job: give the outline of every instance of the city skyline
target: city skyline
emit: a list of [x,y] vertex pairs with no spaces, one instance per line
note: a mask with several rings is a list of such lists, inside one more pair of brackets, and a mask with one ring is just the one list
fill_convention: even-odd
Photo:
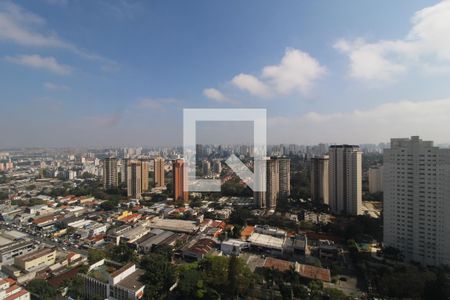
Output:
[[0,300],[68,299],[90,300],[199,299],[293,299],[316,300],[384,299],[450,299],[450,183],[450,39],[450,0],[319,0],[309,1],[287,0],[190,0],[0,0],[0,260]]
[[[0,148],[22,147],[98,147],[113,145],[180,145],[182,133],[182,108],[202,108],[268,108],[268,140],[269,144],[288,143],[312,144],[321,142],[358,144],[387,141],[392,137],[420,135],[439,144],[448,142],[445,131],[450,109],[450,88],[446,82],[450,68],[449,45],[443,37],[449,29],[450,1],[404,1],[388,2],[348,1],[303,3],[291,1],[276,3],[267,1],[212,3],[204,1],[192,3],[170,3],[135,1],[105,2],[53,1],[42,0],[33,2],[19,1],[5,1],[0,4],[0,56],[3,117],[0,122],[4,132]],[[382,13],[383,23],[378,17]]]

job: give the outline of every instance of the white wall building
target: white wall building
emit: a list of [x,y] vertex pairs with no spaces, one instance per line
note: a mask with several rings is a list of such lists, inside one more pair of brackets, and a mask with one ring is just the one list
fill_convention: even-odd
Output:
[[391,246],[401,250],[405,258],[428,265],[438,265],[443,264],[450,265],[450,204],[450,149],[441,149],[433,146],[433,142],[420,140],[417,136],[409,138],[391,140],[391,148],[384,151],[384,172],[383,176],[384,198],[383,216],[384,220],[384,242],[386,246]]

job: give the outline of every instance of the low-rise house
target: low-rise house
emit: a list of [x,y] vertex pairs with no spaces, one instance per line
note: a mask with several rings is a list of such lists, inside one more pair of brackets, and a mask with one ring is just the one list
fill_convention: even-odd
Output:
[[151,229],[146,226],[142,225],[138,225],[138,226],[132,228],[122,233],[120,237],[119,243],[124,244],[129,243],[133,243],[141,238],[149,232],[150,230]]
[[332,241],[326,240],[320,240],[319,242],[318,251],[319,257],[322,258],[332,259],[337,257],[341,254],[342,250],[341,248],[335,245]]
[[287,235],[286,231],[273,227],[266,225],[255,225],[254,227],[254,231],[257,233],[274,236],[275,237],[283,238]]
[[242,250],[247,249],[250,247],[250,243],[241,240],[235,239],[229,239],[227,240],[222,242],[221,245],[221,251],[226,255],[238,255],[240,254]]
[[29,300],[30,298],[30,293],[25,289],[15,284],[15,281],[10,279],[11,278],[7,278],[5,279],[0,279],[0,300]]
[[183,249],[182,254],[184,259],[189,261],[193,260],[197,260],[198,261],[202,259],[207,255],[215,254],[213,253],[219,254],[216,250],[216,243],[214,240],[207,238],[202,238],[198,240],[194,240]]
[[15,257],[29,253],[35,251],[37,248],[37,244],[33,241],[23,240],[20,240],[16,241],[12,242],[14,243],[9,243],[0,247],[0,261],[2,265],[8,265],[13,263],[14,261],[14,257]]
[[55,248],[42,248],[38,250],[21,256],[19,256],[14,258],[14,265],[24,271],[28,272],[40,270],[50,266],[54,264],[56,260],[56,252]]
[[150,226],[153,230],[153,228],[177,232],[192,234],[198,231],[198,226],[195,221],[191,221],[174,219],[163,219],[155,217],[151,220],[150,221]]
[[299,274],[299,276],[307,280],[319,280],[325,282],[331,282],[331,274],[329,269],[327,269],[310,265],[302,264],[295,262],[291,262],[284,260],[269,257],[266,258],[262,267],[265,268],[273,269],[277,270],[281,272],[294,271]]
[[297,235],[289,237],[287,239],[285,243],[285,252],[289,252],[292,253],[306,255],[304,254],[309,254],[308,245],[308,240],[306,234],[297,234]]
[[147,253],[152,251],[156,247],[163,246],[161,245],[175,246],[176,242],[182,238],[182,234],[172,232],[159,229],[153,229],[146,235],[140,239],[136,242],[136,246],[137,250],[143,253]]
[[265,252],[274,255],[281,255],[283,252],[286,239],[269,235],[254,232],[247,240],[250,244],[252,249]]

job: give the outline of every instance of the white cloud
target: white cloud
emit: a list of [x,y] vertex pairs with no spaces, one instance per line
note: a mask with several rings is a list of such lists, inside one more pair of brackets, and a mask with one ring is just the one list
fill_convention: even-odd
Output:
[[210,99],[216,102],[223,103],[236,103],[236,101],[226,96],[220,91],[214,88],[207,88],[203,90],[203,95],[209,99]]
[[441,73],[450,69],[450,39],[446,37],[450,36],[450,0],[443,0],[435,5],[416,12],[412,20],[412,27],[407,35],[403,38],[395,40],[382,40],[375,42],[367,42],[360,38],[353,40],[342,39],[335,43],[334,47],[340,51],[348,55],[350,61],[349,72],[352,77],[364,80],[393,81],[399,76],[416,67],[428,73]]
[[238,74],[231,80],[231,84],[236,87],[249,93],[254,96],[262,98],[268,98],[283,95],[287,95],[295,93],[299,93],[305,95],[309,93],[316,81],[324,77],[327,73],[327,69],[318,62],[317,60],[307,53],[297,49],[291,48],[287,48],[281,61],[278,65],[270,65],[263,68],[260,76],[256,76],[243,73]]
[[70,87],[66,85],[51,83],[53,82],[45,82],[43,85],[46,90],[51,91],[69,91],[70,89]]
[[43,57],[39,55],[36,54],[32,55],[8,56],[4,58],[6,61],[26,66],[39,69],[44,69],[60,75],[66,75],[71,74],[72,70],[70,66],[58,63],[54,57]]
[[116,67],[117,63],[109,59],[82,49],[73,44],[63,40],[54,33],[45,29],[45,20],[39,16],[26,10],[20,6],[9,1],[0,2],[0,40],[9,41],[23,46],[52,48],[65,49],[85,59],[98,61],[106,65],[112,65]]
[[299,92],[303,94],[308,93],[315,81],[324,76],[327,72],[326,68],[320,65],[318,61],[309,55],[309,54],[296,49],[287,49],[280,65],[268,66],[264,68],[262,74],[263,78],[267,78],[269,81],[280,94],[289,94],[293,92]]
[[[419,135],[427,139],[431,139],[441,142],[448,142],[448,124],[450,124],[450,99],[441,99],[426,101],[406,101],[386,103],[370,109],[328,114],[323,114],[312,112],[293,118],[269,118],[269,138],[271,143],[280,142],[298,142],[303,144],[323,142],[338,143],[356,143],[371,142],[375,143],[389,140],[394,137],[406,137],[414,135]],[[299,140],[293,141],[291,137],[295,137]]]
[[55,5],[64,6],[68,5],[69,1],[70,0],[44,0],[44,2],[50,5]]
[[11,2],[5,2],[0,5],[0,39],[12,41],[18,44],[26,46],[32,46],[47,47],[72,49],[74,46],[62,40],[55,35],[47,34],[42,34],[34,30],[38,27],[42,27],[46,21],[39,16],[25,10],[21,7]]
[[103,11],[108,14],[120,20],[126,19],[130,19],[134,18],[138,14],[145,10],[142,5],[143,2],[138,0],[116,0],[114,1],[104,0],[97,2],[104,7]]
[[160,99],[144,98],[139,98],[135,106],[136,108],[143,109],[147,109],[159,111],[166,111],[169,107],[174,106],[179,103],[179,101],[175,99],[169,98]]
[[242,73],[240,74],[235,76],[231,81],[231,83],[237,87],[242,90],[244,90],[255,96],[261,97],[266,98],[264,97],[269,97],[271,93],[269,88],[266,84],[261,81],[256,77],[252,75]]

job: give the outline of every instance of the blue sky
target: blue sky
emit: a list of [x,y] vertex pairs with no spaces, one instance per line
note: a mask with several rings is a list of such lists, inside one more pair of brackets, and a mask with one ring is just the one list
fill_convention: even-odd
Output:
[[165,145],[182,144],[182,108],[238,107],[267,108],[269,118],[268,139],[270,143],[294,143],[307,144],[321,142],[349,143],[382,142],[392,137],[418,135],[441,142],[450,142],[445,128],[450,122],[450,42],[444,36],[450,36],[450,1],[421,1],[417,0],[377,1],[346,0],[284,1],[180,1],[97,0],[93,1],[66,0],[11,1],[0,2],[0,90],[2,135],[0,147],[31,146],[84,146]]

